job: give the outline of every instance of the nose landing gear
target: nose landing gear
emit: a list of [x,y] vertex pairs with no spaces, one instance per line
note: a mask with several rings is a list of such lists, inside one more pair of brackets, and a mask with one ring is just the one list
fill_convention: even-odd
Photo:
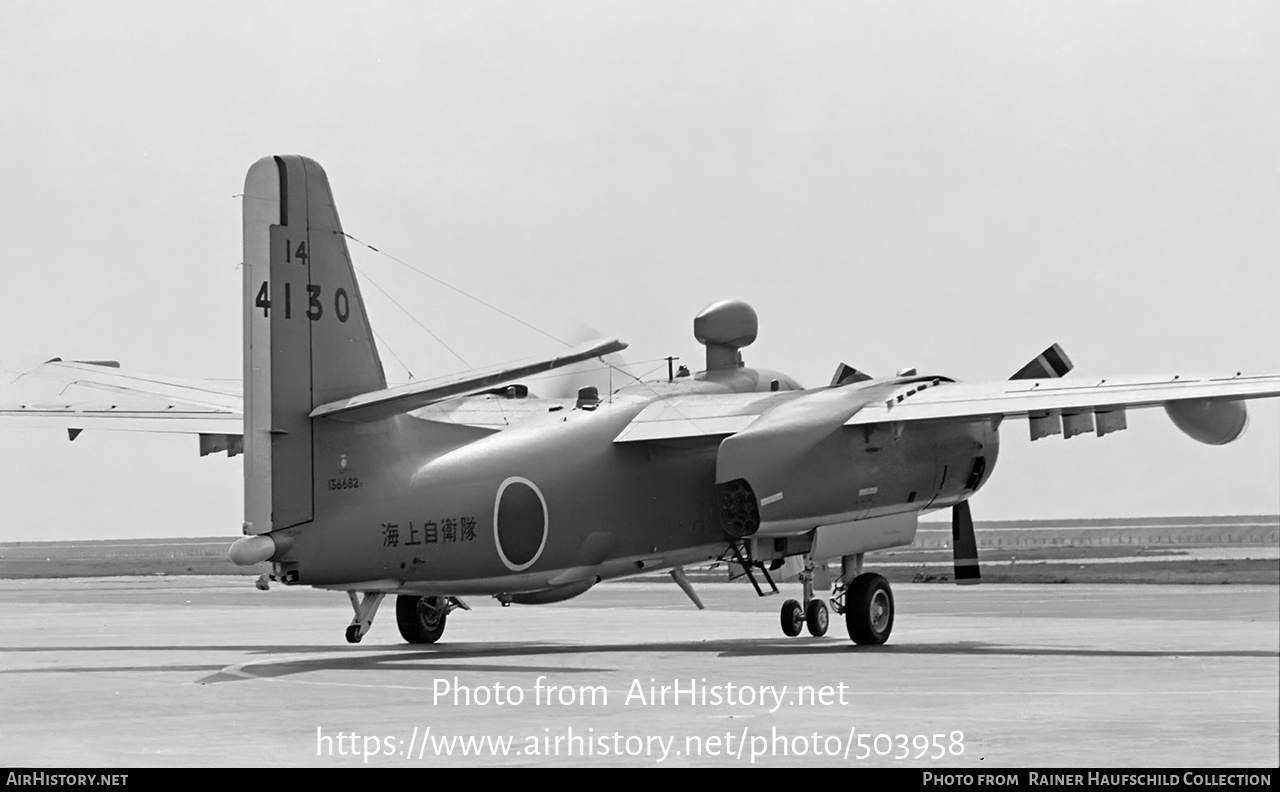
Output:
[[797,637],[806,626],[811,636],[820,637],[827,633],[829,622],[829,612],[826,604],[822,599],[814,597],[815,563],[810,555],[804,555],[804,567],[799,576],[802,586],[802,601],[788,600],[781,606],[780,621],[783,633],[789,637]]
[[806,624],[811,635],[818,637],[824,636],[828,630],[829,622],[829,612],[825,603],[820,599],[812,599],[805,610]]

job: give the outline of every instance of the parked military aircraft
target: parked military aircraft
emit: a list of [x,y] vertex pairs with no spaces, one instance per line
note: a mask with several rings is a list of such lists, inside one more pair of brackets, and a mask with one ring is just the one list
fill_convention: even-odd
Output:
[[[894,596],[886,579],[862,568],[865,552],[911,544],[921,511],[951,508],[956,583],[976,583],[981,578],[968,501],[993,474],[1004,420],[1026,418],[1032,440],[1122,431],[1131,409],[1163,407],[1178,428],[1200,442],[1223,445],[1246,428],[1245,399],[1280,395],[1280,375],[1154,380],[1062,380],[1072,363],[1055,344],[1004,382],[971,384],[910,370],[878,379],[841,364],[827,387],[804,390],[783,373],[745,366],[740,350],[757,338],[757,314],[742,301],[715,302],[694,318],[694,334],[705,347],[705,369],[605,392],[584,386],[573,399],[536,398],[521,379],[617,351],[626,345],[606,338],[548,357],[388,388],[326,174],[316,162],[296,155],[262,158],[248,172],[244,194],[244,378],[242,394],[220,386],[127,373],[110,362],[49,362],[33,373],[109,391],[110,405],[18,406],[0,415],[61,424],[73,437],[86,427],[198,433],[201,453],[244,454],[245,534],[228,552],[237,565],[271,564],[270,580],[348,592],[355,612],[345,638],[360,642],[386,595],[395,595],[399,631],[409,643],[435,643],[465,596],[490,595],[505,604],[551,603],[579,595],[603,580],[663,569],[702,607],[682,571],[686,565],[722,560],[762,592],[781,568],[796,570],[802,595],[783,604],[779,620],[786,635],[826,633],[830,611],[817,591],[831,585],[830,603],[857,644],[884,644],[894,625]],[[840,576],[827,580],[827,562],[840,558]]]

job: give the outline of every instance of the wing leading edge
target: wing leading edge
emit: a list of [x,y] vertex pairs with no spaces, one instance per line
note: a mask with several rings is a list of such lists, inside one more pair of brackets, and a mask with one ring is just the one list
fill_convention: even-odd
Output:
[[[1126,410],[1164,407],[1179,428],[1202,442],[1217,444],[1232,441],[1245,426],[1242,400],[1280,396],[1280,375],[1237,375],[1222,377],[1188,378],[1113,378],[1094,380],[1037,379],[992,383],[957,383],[937,382],[906,384],[882,399],[868,404],[845,422],[847,426],[908,421],[970,420],[983,418],[1028,417],[1032,440],[1059,433],[1068,438],[1090,431],[1100,436],[1126,428]],[[1223,424],[1221,432],[1195,431],[1205,421]]]
[[[1032,439],[1062,433],[1068,438],[1088,431],[1103,435],[1126,428],[1126,410],[1164,407],[1179,428],[1201,441],[1213,444],[1231,441],[1243,428],[1244,409],[1241,400],[1280,396],[1280,375],[1237,375],[1224,377],[1188,378],[1112,378],[1096,380],[1030,379],[980,383],[956,383],[941,377],[910,377],[897,380],[864,380],[817,391],[683,396],[659,400],[649,405],[614,439],[620,443],[734,435],[779,405],[797,399],[811,399],[815,393],[845,392],[853,413],[842,422],[850,426],[901,422],[994,419],[1025,417],[1030,421]],[[1208,420],[1227,427],[1220,431],[1198,431]]]
[[534,358],[427,380],[364,394],[318,406],[310,414],[311,419],[326,417],[353,422],[365,422],[412,411],[446,399],[473,394],[511,381],[623,350],[628,345],[614,338],[591,341],[575,347],[560,355]]

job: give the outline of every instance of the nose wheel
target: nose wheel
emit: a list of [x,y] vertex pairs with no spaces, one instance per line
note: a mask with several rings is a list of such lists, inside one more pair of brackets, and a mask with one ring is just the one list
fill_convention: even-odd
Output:
[[826,634],[829,626],[829,611],[826,603],[822,599],[814,597],[815,564],[811,556],[805,555],[804,566],[799,576],[802,587],[802,601],[788,600],[783,603],[780,614],[780,621],[783,633],[789,637],[796,637],[807,628],[810,635],[820,638]]
[[805,615],[806,625],[810,634],[815,637],[822,637],[827,633],[829,625],[829,611],[824,601],[820,599],[814,599],[809,602]]
[[797,637],[801,632],[805,622],[805,610],[797,600],[786,600],[782,606],[780,616],[781,627],[784,634],[789,637]]

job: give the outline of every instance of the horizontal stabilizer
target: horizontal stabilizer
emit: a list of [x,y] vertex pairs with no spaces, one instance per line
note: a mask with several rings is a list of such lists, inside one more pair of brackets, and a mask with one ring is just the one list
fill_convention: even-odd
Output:
[[619,340],[611,338],[598,340],[575,347],[564,354],[530,359],[423,381],[363,394],[319,406],[310,413],[311,418],[329,417],[351,422],[366,422],[412,411],[446,399],[486,390],[502,383],[548,371],[625,349],[627,345]]

